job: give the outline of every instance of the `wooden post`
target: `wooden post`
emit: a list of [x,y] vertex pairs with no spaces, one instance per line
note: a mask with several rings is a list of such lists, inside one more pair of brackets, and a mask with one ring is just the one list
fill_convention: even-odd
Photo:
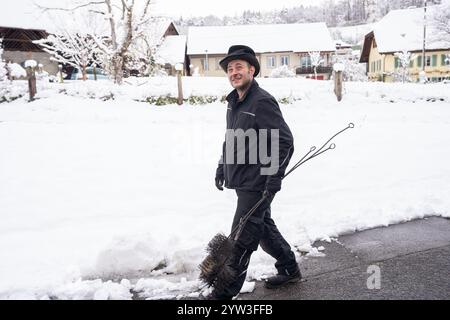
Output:
[[35,67],[31,67],[29,66],[26,68],[28,81],[29,95],[29,101],[33,101],[34,99],[34,97],[37,91],[36,88],[36,84]]
[[182,82],[182,78],[181,71],[177,71],[178,87],[178,99],[177,101],[178,105],[182,105],[183,103],[183,97]]
[[334,71],[334,84],[335,86],[334,91],[337,97],[337,100],[340,101],[342,100],[342,92],[343,72],[341,71]]
[[58,66],[59,74],[60,80],[59,78],[60,82],[60,83],[64,83],[64,81],[62,71],[62,65],[59,64]]
[[177,103],[178,105],[182,105],[183,103],[183,97],[182,80],[182,76],[183,64],[179,63],[178,62],[175,66],[176,73],[177,73],[178,91],[178,96]]

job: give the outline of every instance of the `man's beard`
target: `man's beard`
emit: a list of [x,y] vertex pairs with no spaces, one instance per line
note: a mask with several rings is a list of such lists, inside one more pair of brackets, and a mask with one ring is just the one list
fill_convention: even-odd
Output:
[[252,80],[251,78],[246,78],[245,80],[244,78],[242,84],[234,87],[236,89],[242,91],[244,91],[249,87]]

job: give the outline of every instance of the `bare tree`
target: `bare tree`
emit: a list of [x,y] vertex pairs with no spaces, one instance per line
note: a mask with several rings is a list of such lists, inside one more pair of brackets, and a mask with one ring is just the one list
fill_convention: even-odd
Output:
[[315,79],[317,79],[317,67],[325,61],[322,59],[320,51],[315,51],[313,52],[308,52],[309,55],[311,60],[311,65],[313,66],[315,75]]
[[86,69],[89,65],[98,63],[96,59],[97,46],[92,36],[85,34],[86,35],[76,34],[71,34],[69,31],[65,30],[60,34],[56,35],[50,35],[45,39],[32,41],[44,48],[42,49],[53,56],[51,59],[59,63],[70,65],[81,70],[83,80],[87,80]]
[[439,40],[445,40],[450,43],[450,0],[445,0],[439,8],[439,10],[435,10],[434,14],[432,15],[431,22],[435,28],[441,33],[437,36],[443,38]]
[[[149,38],[148,25],[153,19],[150,8],[151,0],[97,0],[99,1],[78,0],[73,8],[59,8],[39,7],[45,11],[53,11],[55,10],[69,12],[81,11],[87,14],[92,14],[100,21],[106,23],[109,29],[107,36],[103,34],[91,34],[92,38],[100,52],[107,69],[111,74],[116,83],[121,84],[124,70],[124,66],[127,60],[127,56],[137,56],[131,53],[133,45],[142,44],[141,40]],[[142,40],[150,46],[150,41]],[[142,54],[142,56],[148,55],[148,51]]]
[[398,60],[398,64],[397,66],[400,70],[399,74],[398,72],[394,74],[394,77],[401,79],[402,83],[410,81],[409,76],[409,67],[412,60],[415,59],[415,55],[413,55],[410,51],[409,53],[406,49],[400,52],[396,52],[394,55]]

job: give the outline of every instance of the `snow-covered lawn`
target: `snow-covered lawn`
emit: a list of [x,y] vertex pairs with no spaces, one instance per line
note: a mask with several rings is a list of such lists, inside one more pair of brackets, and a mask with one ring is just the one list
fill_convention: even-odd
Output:
[[[10,103],[0,103],[0,298],[123,299],[132,297],[131,289],[143,298],[174,298],[198,290],[197,267],[205,255],[204,247],[219,230],[228,234],[235,208],[236,195],[231,189],[220,193],[214,186],[214,175],[224,136],[226,105],[220,102],[204,105],[171,105],[158,107],[136,101],[146,96],[170,93],[176,97],[176,80],[172,78],[157,78],[140,83],[116,87],[107,82],[53,84],[40,91],[36,101],[29,103],[22,98]],[[273,217],[289,242],[303,252],[318,253],[311,245],[314,240],[332,238],[341,234],[433,215],[450,216],[450,84],[423,85],[414,84],[346,83],[343,102],[338,103],[333,95],[331,82],[291,79],[259,79],[260,85],[279,98],[297,99],[292,103],[280,105],[294,135],[296,150],[291,163],[300,158],[313,145],[319,146],[331,135],[353,122],[356,126],[336,139],[337,148],[306,164],[286,179],[272,206]],[[225,78],[189,78],[184,81],[185,95],[223,95],[231,90]],[[248,281],[275,273],[274,260],[260,250],[253,255],[248,274]],[[89,93],[113,92],[115,100],[88,99]],[[55,93],[64,86],[65,94]],[[247,284],[245,290],[252,291],[252,284]]]

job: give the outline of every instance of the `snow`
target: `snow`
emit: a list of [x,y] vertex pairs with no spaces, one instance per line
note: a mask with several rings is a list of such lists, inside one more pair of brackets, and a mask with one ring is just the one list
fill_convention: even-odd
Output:
[[337,63],[333,64],[333,69],[335,72],[344,71],[345,69],[345,67],[343,63]]
[[[378,22],[374,25],[374,33],[378,49],[380,53],[405,51],[418,51],[423,49],[423,35],[424,13],[423,8],[412,8],[414,9],[392,10]],[[427,9],[426,50],[441,49],[446,49],[450,48],[450,41],[446,41],[439,32],[432,21],[433,15],[443,7],[441,5],[432,6]]]
[[11,76],[15,78],[17,78],[26,77],[26,73],[25,69],[22,68],[19,64],[15,63],[10,63],[9,62],[8,67],[11,71]]
[[34,60],[26,60],[24,63],[25,68],[32,67],[30,68],[35,68],[37,66],[37,62]]
[[170,63],[168,64],[174,65],[178,63],[184,63],[185,58],[186,44],[186,36],[182,35],[177,36],[167,36],[163,41],[157,52],[157,56],[156,61],[161,64]]
[[255,287],[255,282],[251,282],[245,281],[242,288],[241,289],[240,293],[250,293],[254,291]]
[[[256,53],[275,52],[288,52],[329,51],[334,52],[336,48],[329,31],[325,23],[305,23],[301,24],[279,24],[257,25],[219,26],[197,27],[189,27],[187,41],[187,54],[192,55],[199,54],[204,55],[206,50],[210,54],[226,54],[230,46],[238,44],[245,44],[251,47]],[[301,41],[293,41],[294,38]],[[286,35],[293,35],[287,38]]]
[[365,24],[353,26],[329,28],[334,40],[344,40],[349,43],[354,45],[359,43],[364,40],[364,35],[371,31],[373,28],[373,23],[368,23],[370,24]]
[[[62,84],[38,82],[38,92],[36,101],[27,102],[26,81],[14,81],[10,92],[25,93],[23,97],[9,103],[0,103],[0,209],[0,299],[177,299],[207,291],[198,280],[198,265],[205,256],[206,243],[218,232],[228,232],[236,205],[236,194],[231,190],[217,191],[213,182],[224,134],[226,105],[220,102],[203,105],[169,105],[157,107],[144,102],[146,96],[177,95],[177,83],[174,77],[128,79],[122,87],[106,81],[66,81]],[[272,214],[281,232],[295,249],[298,260],[323,255],[322,250],[311,245],[316,240],[331,240],[342,234],[432,216],[450,217],[449,153],[450,135],[450,91],[447,84],[381,83],[344,83],[344,96],[341,102],[336,101],[331,81],[317,81],[298,78],[257,79],[261,86],[279,99],[288,99],[292,104],[281,104],[281,109],[294,135],[296,149],[291,165],[313,145],[318,146],[351,121],[356,126],[335,139],[336,148],[304,165],[286,179],[272,206]],[[226,78],[183,77],[184,95],[226,95],[231,89]],[[247,282],[277,273],[271,257],[258,249],[250,263]]]

